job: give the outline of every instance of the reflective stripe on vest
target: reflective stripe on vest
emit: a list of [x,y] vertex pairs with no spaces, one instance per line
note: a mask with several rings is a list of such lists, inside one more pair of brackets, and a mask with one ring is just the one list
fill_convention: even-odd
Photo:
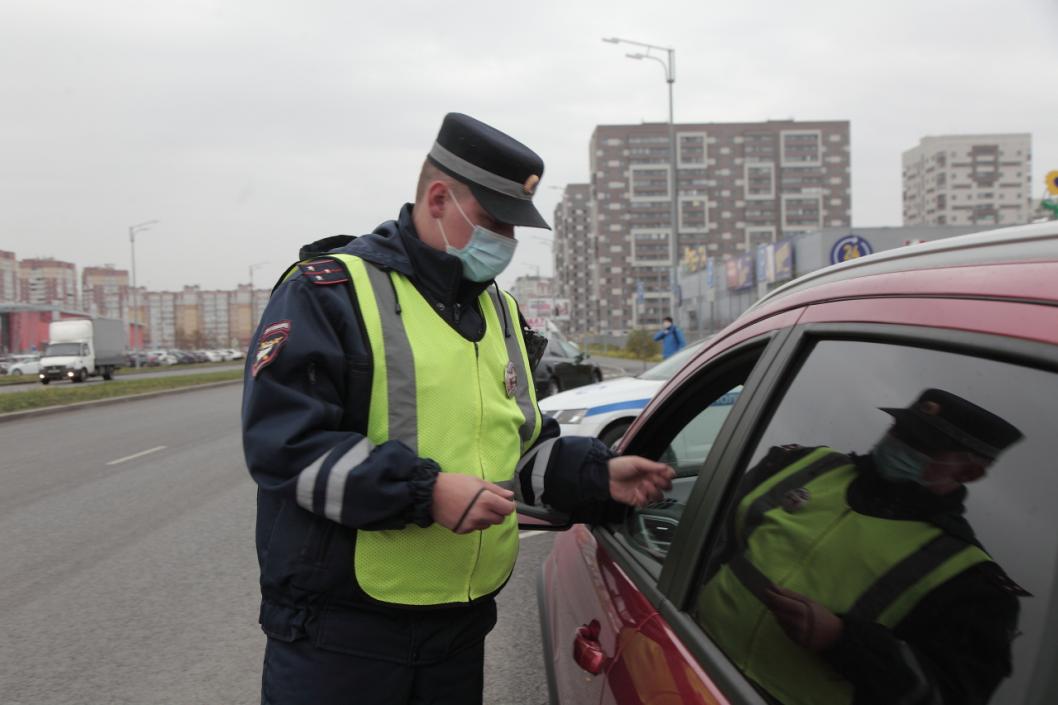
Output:
[[[834,705],[852,703],[853,687],[819,657],[789,640],[760,598],[764,589],[775,584],[811,597],[837,614],[851,614],[893,628],[934,588],[977,563],[991,560],[980,548],[955,539],[927,522],[883,519],[857,513],[848,506],[845,493],[858,474],[848,457],[825,447],[812,452],[761,483],[742,498],[736,510],[736,540],[742,549],[700,590],[696,610],[697,619],[725,653],[747,675],[786,705]],[[808,492],[808,502],[792,512],[779,503],[788,491],[802,488]]]
[[[357,257],[330,254],[347,267],[374,360],[367,436],[376,446],[389,440],[401,440],[420,456],[435,460],[445,472],[469,474],[493,482],[510,482],[520,456],[537,438],[542,427],[521,335],[516,326],[508,326],[510,338],[505,337],[500,305],[506,305],[508,320],[518,320],[513,299],[482,293],[476,301],[485,321],[485,335],[476,343],[466,340],[445,321],[403,275],[383,271]],[[458,535],[436,524],[424,528],[412,525],[400,530],[361,531],[357,534],[354,559],[356,579],[365,593],[377,600],[401,605],[434,605],[467,602],[495,592],[509,577],[518,551],[517,520],[514,514],[487,530]],[[516,380],[514,397],[507,394],[508,364],[513,363]]]

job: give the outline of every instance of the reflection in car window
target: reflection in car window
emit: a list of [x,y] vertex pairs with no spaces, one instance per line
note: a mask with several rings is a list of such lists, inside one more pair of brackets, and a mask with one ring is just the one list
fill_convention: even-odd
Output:
[[781,703],[886,703],[891,702],[1016,703],[1024,701],[1037,660],[1053,584],[1058,551],[1057,478],[1053,470],[1058,449],[1052,427],[1058,390],[1058,374],[949,352],[874,343],[822,342],[811,352],[765,429],[726,513],[719,545],[712,549],[693,609],[695,619],[747,677]]

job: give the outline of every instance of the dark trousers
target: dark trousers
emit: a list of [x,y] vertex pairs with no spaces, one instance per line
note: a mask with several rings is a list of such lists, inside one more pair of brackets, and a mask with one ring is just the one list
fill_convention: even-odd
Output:
[[372,659],[318,648],[308,638],[288,643],[270,637],[266,647],[262,683],[262,705],[482,705],[484,637],[435,663],[414,665]]

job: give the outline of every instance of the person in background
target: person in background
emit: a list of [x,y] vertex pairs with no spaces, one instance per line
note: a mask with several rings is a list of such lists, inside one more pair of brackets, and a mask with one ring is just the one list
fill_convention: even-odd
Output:
[[686,346],[686,342],[682,332],[679,327],[675,325],[672,317],[666,316],[663,320],[663,329],[655,334],[653,340],[662,342],[662,350],[663,358],[667,359]]

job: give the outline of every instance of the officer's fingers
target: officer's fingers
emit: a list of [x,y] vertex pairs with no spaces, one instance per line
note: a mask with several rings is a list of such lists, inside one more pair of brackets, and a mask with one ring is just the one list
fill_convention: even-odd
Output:
[[635,462],[637,469],[641,472],[660,476],[670,478],[675,476],[675,472],[669,465],[651,460],[640,456],[627,456]]
[[502,517],[512,513],[516,507],[515,503],[508,498],[496,494],[487,490],[481,494],[478,500],[478,506],[480,509],[498,514]]
[[513,490],[507,489],[494,483],[488,482],[484,482],[485,486],[492,492],[497,495],[506,499],[513,499],[514,495]]

